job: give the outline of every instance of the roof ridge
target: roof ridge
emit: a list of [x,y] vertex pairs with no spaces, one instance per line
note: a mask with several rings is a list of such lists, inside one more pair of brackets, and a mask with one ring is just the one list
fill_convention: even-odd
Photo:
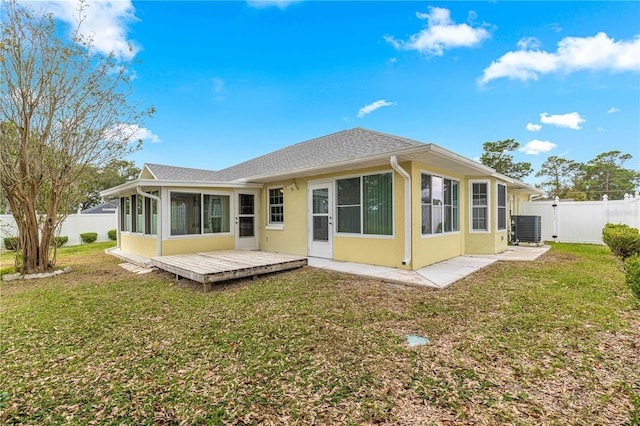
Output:
[[363,130],[367,132],[373,133],[378,135],[381,136],[387,137],[398,141],[404,142],[409,141],[418,144],[423,145],[427,145],[427,143],[404,137],[383,132],[362,127],[357,127],[353,129],[356,129]]
[[202,171],[209,172],[218,172],[218,170],[208,169],[197,168],[180,166],[169,165],[165,164],[153,163],[144,163],[143,167],[144,166],[155,166],[171,168],[176,169],[185,169]]

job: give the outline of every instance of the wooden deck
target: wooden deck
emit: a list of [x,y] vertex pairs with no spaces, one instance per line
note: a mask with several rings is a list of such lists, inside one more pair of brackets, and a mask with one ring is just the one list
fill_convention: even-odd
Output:
[[218,251],[156,257],[151,259],[152,265],[158,268],[203,284],[204,291],[210,290],[212,283],[246,277],[254,277],[258,275],[302,267],[307,265],[307,257],[261,251],[222,250]]

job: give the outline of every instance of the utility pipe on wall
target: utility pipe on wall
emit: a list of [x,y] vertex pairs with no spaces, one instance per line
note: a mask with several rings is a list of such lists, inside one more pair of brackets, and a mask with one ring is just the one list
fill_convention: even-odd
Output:
[[411,217],[412,204],[411,201],[411,176],[397,163],[397,156],[394,155],[390,157],[390,166],[404,178],[404,192],[405,198],[404,202],[405,216],[405,255],[402,264],[407,266],[411,261],[412,239],[411,226],[412,228]]
[[161,198],[157,196],[145,192],[144,193],[138,185],[136,188],[137,193],[142,196],[156,201],[158,204],[157,208],[158,208],[157,233],[157,256],[162,256],[162,211]]

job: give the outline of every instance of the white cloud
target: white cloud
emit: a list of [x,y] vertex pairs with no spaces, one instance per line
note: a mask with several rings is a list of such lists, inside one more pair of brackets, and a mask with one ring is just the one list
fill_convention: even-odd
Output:
[[300,2],[303,0],[248,0],[247,3],[250,7],[259,8],[277,7],[282,10],[292,4]]
[[[88,0],[83,11],[84,18],[80,28],[80,33],[83,37],[92,39],[94,48],[99,52],[106,55],[113,53],[118,59],[131,60],[140,49],[133,41],[127,38],[128,25],[139,20],[135,16],[135,8],[130,0]],[[52,13],[57,18],[74,27],[77,23],[79,15],[79,0],[50,0],[43,3],[44,10]]]
[[358,113],[357,116],[358,118],[362,118],[366,115],[382,107],[395,105],[394,104],[393,102],[389,102],[385,100],[378,100],[361,108]]
[[557,33],[562,32],[562,27],[557,23],[552,23],[549,27],[550,30]]
[[134,131],[134,139],[137,140],[147,141],[151,143],[160,143],[161,139],[149,129],[135,125],[131,126]]
[[[418,18],[427,21],[426,27],[418,33],[412,35],[407,41],[397,40],[391,36],[385,36],[385,40],[397,49],[410,50],[416,50],[422,53],[435,56],[442,56],[445,49],[460,47],[472,47],[478,44],[485,39],[490,37],[490,33],[485,28],[477,27],[475,28],[467,24],[457,24],[452,21],[450,15],[450,11],[447,9],[429,6],[429,13],[415,13]],[[475,14],[470,14],[470,17],[475,18]]]
[[538,155],[542,153],[548,152],[555,148],[557,145],[549,141],[545,141],[534,139],[519,149],[521,151],[527,154],[532,155]]
[[541,41],[534,37],[527,37],[520,39],[517,43],[517,47],[521,50],[538,49],[541,45]]
[[219,78],[215,77],[211,79],[211,80],[213,84],[215,93],[220,93],[223,91],[224,87],[224,80],[223,80]]
[[105,138],[118,140],[119,139],[124,141],[133,142],[140,140],[152,143],[159,143],[161,142],[160,138],[148,129],[135,124],[120,123],[120,124],[105,132]]
[[599,132],[602,132],[606,130],[601,126],[599,126],[595,129]]
[[592,37],[566,37],[558,43],[557,51],[552,53],[540,50],[536,46],[532,46],[519,42],[517,46],[526,50],[512,51],[508,52],[485,69],[482,77],[478,80],[480,84],[485,84],[494,79],[506,77],[523,81],[530,80],[537,80],[540,75],[557,72],[567,74],[582,70],[609,70],[615,72],[640,72],[640,35],[629,41],[616,41],[601,32]]
[[581,129],[580,124],[585,122],[586,120],[580,116],[580,114],[576,112],[566,114],[550,115],[545,112],[540,115],[540,119],[541,123],[546,124],[551,124],[560,127],[565,127],[577,130]]
[[541,130],[542,126],[542,125],[539,124],[529,123],[526,125],[526,129],[529,131],[536,132]]
[[618,108],[613,106],[607,111],[609,114],[618,112],[622,111]]

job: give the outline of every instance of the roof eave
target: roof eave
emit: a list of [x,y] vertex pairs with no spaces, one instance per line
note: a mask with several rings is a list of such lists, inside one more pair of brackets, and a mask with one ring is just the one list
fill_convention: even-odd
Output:
[[173,187],[206,188],[210,187],[236,189],[247,188],[261,188],[264,186],[260,183],[246,182],[227,182],[205,181],[186,181],[166,180],[144,179],[139,179],[102,191],[99,193],[101,197],[108,197],[134,191],[138,187]]

